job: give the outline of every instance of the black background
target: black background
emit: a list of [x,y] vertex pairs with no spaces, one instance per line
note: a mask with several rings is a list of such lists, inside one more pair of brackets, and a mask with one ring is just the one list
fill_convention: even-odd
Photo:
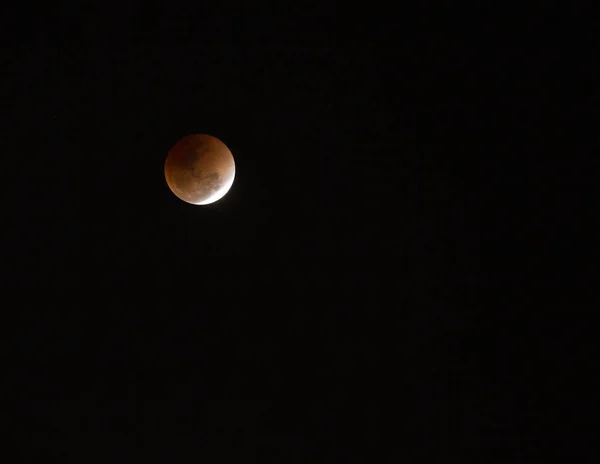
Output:
[[[18,393],[26,449],[41,457],[60,456],[70,462],[145,461],[160,462],[322,462],[388,458],[416,462],[459,458],[472,462],[523,462],[536,448],[527,426],[535,396],[524,386],[532,379],[529,344],[535,313],[516,309],[514,288],[538,263],[509,253],[539,230],[522,219],[544,214],[541,191],[525,193],[527,178],[549,176],[565,129],[548,115],[570,100],[560,93],[562,69],[555,61],[564,44],[536,32],[556,24],[557,13],[543,10],[527,17],[485,7],[460,9],[423,4],[421,8],[307,4],[124,2],[117,8],[83,2],[27,11],[14,8],[4,15],[3,100],[7,115],[2,136],[11,144],[2,174],[9,187],[5,255],[10,263],[11,311],[17,322],[7,325],[16,374],[7,381]],[[181,137],[194,133],[213,134],[229,146],[236,160],[236,181],[221,201],[201,208],[182,203],[168,189],[162,172],[167,152]],[[497,274],[508,269],[510,288],[499,289]],[[531,153],[548,153],[544,165],[526,162]],[[483,300],[490,293],[499,310]]]

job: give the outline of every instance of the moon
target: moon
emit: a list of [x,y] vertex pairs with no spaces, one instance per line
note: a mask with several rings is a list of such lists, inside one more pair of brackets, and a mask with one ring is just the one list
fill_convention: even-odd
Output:
[[204,134],[194,134],[185,137],[178,141],[169,152],[165,161],[164,172],[167,184],[172,192],[180,199],[190,204],[197,205],[205,205],[213,203],[222,198],[229,190],[233,183],[235,175],[235,162],[232,154],[226,145],[216,137]]

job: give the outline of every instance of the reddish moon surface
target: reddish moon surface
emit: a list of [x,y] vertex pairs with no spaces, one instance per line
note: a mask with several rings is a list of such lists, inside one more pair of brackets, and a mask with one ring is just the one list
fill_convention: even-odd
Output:
[[227,146],[221,141],[215,137],[203,134],[193,134],[185,137],[175,144],[168,154],[165,163],[164,171],[167,184],[173,193],[182,200],[188,203],[196,205],[205,205],[215,202],[223,197],[232,186],[235,175],[235,165],[233,156]]

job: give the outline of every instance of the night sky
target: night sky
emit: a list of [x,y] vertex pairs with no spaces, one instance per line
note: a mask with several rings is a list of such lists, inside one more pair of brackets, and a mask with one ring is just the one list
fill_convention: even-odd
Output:
[[[13,148],[3,178],[12,189],[4,229],[13,235],[4,250],[15,278],[11,359],[20,374],[9,377],[17,395],[24,450],[38,458],[59,457],[66,462],[205,462],[210,463],[361,462],[523,462],[531,446],[523,425],[528,408],[520,389],[525,331],[507,293],[497,295],[505,310],[491,310],[482,299],[495,280],[487,249],[501,250],[516,233],[490,212],[508,201],[520,204],[525,166],[517,162],[546,130],[534,122],[551,104],[540,97],[544,85],[536,72],[555,52],[532,35],[529,48],[515,42],[532,24],[513,19],[510,34],[491,8],[462,12],[450,7],[379,9],[323,2],[286,6],[256,2],[124,2],[117,8],[85,2],[5,15],[2,100],[11,115],[2,132]],[[180,138],[198,132],[221,138],[236,158],[236,180],[225,198],[208,206],[190,206],[174,196],[165,183],[163,169],[167,152]],[[514,272],[528,272],[529,266],[513,262]]]

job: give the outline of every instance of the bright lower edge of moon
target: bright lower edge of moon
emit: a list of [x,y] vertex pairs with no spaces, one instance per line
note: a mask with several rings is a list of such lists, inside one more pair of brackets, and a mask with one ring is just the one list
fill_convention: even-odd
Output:
[[215,202],[221,199],[230,189],[234,181],[235,175],[235,168],[234,166],[233,171],[231,178],[222,185],[222,187],[211,196],[205,200],[200,202],[194,203],[196,205],[207,205]]

